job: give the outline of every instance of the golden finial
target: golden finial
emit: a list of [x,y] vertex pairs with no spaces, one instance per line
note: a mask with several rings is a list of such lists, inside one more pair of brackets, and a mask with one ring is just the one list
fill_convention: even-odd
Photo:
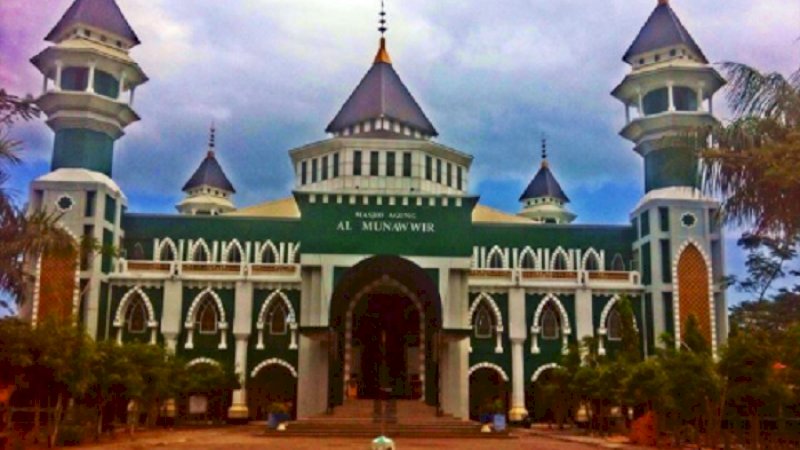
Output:
[[377,54],[374,60],[375,63],[383,63],[392,64],[391,59],[386,49],[386,45],[385,32],[389,29],[386,25],[386,15],[384,1],[382,0],[381,3],[381,10],[379,14],[379,25],[378,30],[381,34],[380,42],[380,46]]

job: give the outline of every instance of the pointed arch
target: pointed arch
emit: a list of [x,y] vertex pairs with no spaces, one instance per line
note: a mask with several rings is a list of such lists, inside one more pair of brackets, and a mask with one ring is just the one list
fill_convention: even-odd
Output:
[[[673,304],[675,337],[676,346],[679,346],[682,340],[682,326],[690,314],[694,314],[697,318],[701,329],[707,339],[714,355],[716,355],[717,345],[715,307],[715,300],[713,290],[713,277],[711,259],[700,244],[693,239],[689,238],[680,246],[673,261],[672,267],[674,284],[673,293]],[[707,308],[700,303],[706,300],[708,304]]]
[[613,258],[612,260],[611,267],[612,271],[626,271],[624,259],[620,253],[616,253]]
[[567,311],[559,299],[550,292],[540,302],[535,311],[530,331],[532,335],[531,352],[535,354],[541,353],[538,343],[539,336],[543,331],[541,324],[542,316],[547,306],[552,305],[556,310],[560,316],[560,320],[562,344],[562,353],[566,354],[568,350],[568,338],[571,333],[571,328]]
[[266,240],[261,246],[257,259],[257,263],[268,264],[280,264],[280,255],[278,250],[274,243],[270,240]]
[[158,244],[155,254],[156,261],[160,262],[163,261],[176,261],[178,258],[178,251],[177,247],[171,238],[168,237],[161,240]]
[[491,249],[487,255],[486,264],[487,268],[494,269],[501,269],[506,268],[505,259],[502,249],[496,245],[491,248]]
[[196,365],[205,364],[219,367],[220,363],[213,359],[205,357],[199,357],[193,359],[186,364],[186,367],[192,367]]
[[223,247],[222,261],[229,263],[240,263],[244,262],[245,254],[244,249],[240,243],[237,239],[234,239],[229,242]]
[[478,307],[481,302],[486,302],[490,308],[494,316],[495,322],[501,332],[503,329],[503,323],[501,311],[495,301],[489,294],[482,292],[476,298],[473,302],[469,310],[470,326],[474,326],[474,315]]
[[483,369],[488,369],[496,371],[501,376],[503,380],[507,382],[509,381],[509,377],[505,371],[498,365],[492,363],[486,362],[482,362],[476,364],[471,367],[468,372],[468,376],[470,376],[477,371]]
[[540,265],[539,261],[531,247],[526,246],[520,254],[519,264],[519,268],[525,270],[536,270],[540,269]]
[[145,258],[145,253],[144,248],[140,242],[136,242],[133,247],[131,254],[130,260],[144,260]]
[[122,344],[122,333],[128,317],[128,308],[135,306],[134,302],[139,301],[143,303],[146,313],[147,320],[145,326],[150,329],[150,343],[155,345],[158,322],[156,319],[153,305],[148,295],[142,290],[140,286],[135,286],[124,294],[117,309],[112,325],[117,329],[117,342]]
[[203,238],[199,238],[199,239],[193,242],[189,249],[188,260],[191,262],[211,262],[211,252],[209,247]]
[[265,368],[269,366],[276,365],[281,366],[287,369],[295,379],[298,375],[297,370],[288,362],[282,359],[278,358],[269,358],[256,365],[251,372],[250,377],[255,378],[260,371]]
[[563,247],[559,246],[554,250],[551,256],[550,263],[550,270],[554,271],[558,270],[562,270],[566,271],[571,270],[572,265],[568,254]]
[[586,271],[602,271],[603,269],[602,259],[599,253],[592,247],[588,248],[583,256],[581,267]]
[[541,366],[536,369],[532,375],[531,382],[534,383],[538,380],[545,371],[554,369],[562,367],[556,363],[549,363]]
[[283,305],[286,311],[286,322],[287,328],[291,335],[290,349],[297,349],[296,334],[297,327],[296,314],[292,305],[285,293],[279,289],[270,294],[264,302],[257,317],[256,327],[258,335],[256,349],[264,349],[264,334],[267,327],[267,315],[270,311],[274,303],[278,302]]
[[200,311],[200,307],[206,298],[211,298],[212,304],[216,307],[217,319],[217,332],[221,332],[220,343],[218,349],[227,349],[226,336],[227,325],[225,310],[221,298],[211,287],[207,287],[194,298],[188,309],[184,325],[187,331],[187,340],[184,348],[190,349],[193,348],[193,340],[195,324],[198,318],[197,316]]

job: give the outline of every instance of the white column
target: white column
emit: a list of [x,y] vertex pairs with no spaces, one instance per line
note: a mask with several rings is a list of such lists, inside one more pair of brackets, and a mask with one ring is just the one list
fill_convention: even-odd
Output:
[[89,71],[86,92],[90,93],[94,93],[94,85],[95,73],[96,63],[92,62],[89,67]]
[[641,90],[637,90],[638,111],[639,115],[640,118],[645,116],[643,105],[643,96]]
[[248,334],[236,334],[235,357],[235,370],[240,379],[241,384],[241,388],[233,391],[232,396],[232,404],[228,411],[228,418],[235,420],[244,420],[249,418],[249,413],[246,401],[247,360],[247,352]]
[[525,392],[524,369],[523,347],[524,339],[511,339],[512,361],[512,390],[511,407],[509,413],[509,419],[513,422],[518,422],[523,420],[528,416],[528,412],[525,406]]
[[123,90],[126,79],[126,73],[122,71],[119,81],[119,87],[118,92],[117,101],[122,101]]
[[173,334],[172,333],[168,334],[164,334],[164,336],[166,347],[168,351],[174,354],[176,352],[177,344],[177,334]]
[[699,86],[698,84],[697,97],[697,109],[698,111],[702,111],[704,110],[703,103],[703,93],[704,93],[702,84],[700,84]]
[[137,88],[133,87],[130,90],[129,105],[132,106],[133,106],[134,102],[135,90]]
[[43,78],[43,80],[42,95],[43,95],[47,92],[48,80],[48,78],[46,74],[45,74]]
[[625,110],[626,125],[630,123],[630,107],[628,103],[626,102],[624,106]]
[[668,85],[668,99],[669,105],[668,110],[671,111],[675,111],[674,94],[674,87],[673,82],[669,82]]
[[59,60],[60,61],[56,61],[56,67],[55,84],[54,88],[57,92],[61,90],[62,82],[62,75],[63,63]]
[[711,115],[713,115],[713,96],[709,96],[708,103],[709,101],[708,110]]

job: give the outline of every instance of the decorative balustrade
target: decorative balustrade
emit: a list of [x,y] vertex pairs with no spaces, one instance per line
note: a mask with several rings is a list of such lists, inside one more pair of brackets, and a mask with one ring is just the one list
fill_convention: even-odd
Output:
[[640,283],[639,273],[626,271],[587,271],[565,270],[543,270],[521,269],[478,269],[472,268],[469,276],[473,280],[481,280],[485,282],[502,284],[515,281],[515,273],[519,274],[517,278],[522,284],[546,281],[562,282],[589,283],[628,283],[636,285]]
[[229,276],[251,276],[256,277],[285,276],[295,276],[299,274],[299,264],[231,263],[188,262],[129,260],[119,259],[116,264],[116,272],[121,274],[149,272],[164,275],[198,275],[203,274]]

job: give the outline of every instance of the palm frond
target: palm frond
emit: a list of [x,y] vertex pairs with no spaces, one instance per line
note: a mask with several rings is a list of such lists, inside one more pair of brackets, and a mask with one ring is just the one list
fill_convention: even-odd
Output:
[[796,124],[800,119],[800,92],[795,85],[796,81],[794,75],[791,81],[786,79],[782,74],[776,72],[764,74],[754,68],[744,64],[733,62],[725,62],[720,65],[729,82],[727,100],[733,111],[738,117],[753,116],[775,118],[783,120],[789,120]]

